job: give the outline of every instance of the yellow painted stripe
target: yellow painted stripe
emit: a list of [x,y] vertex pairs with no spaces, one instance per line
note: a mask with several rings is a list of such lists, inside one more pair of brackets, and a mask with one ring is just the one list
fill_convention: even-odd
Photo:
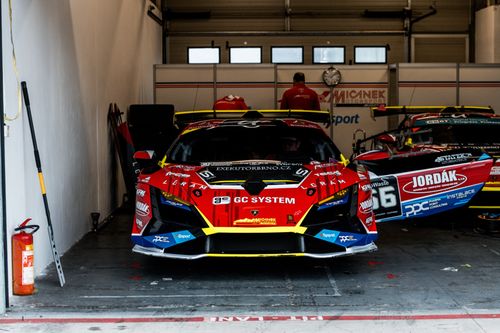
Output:
[[[385,106],[385,109],[395,109],[393,110],[402,109],[436,109],[441,108],[443,109],[447,107],[453,107],[459,109],[463,108],[461,107],[463,106],[447,106],[437,105],[439,106]],[[485,110],[489,110],[490,108],[489,107],[475,106],[464,106],[462,107],[466,108],[471,109]],[[372,107],[373,111],[374,110],[378,109],[378,107]]]
[[190,128],[185,130],[180,134],[183,135],[184,135],[188,133],[193,132],[200,129],[201,128]]
[[500,187],[494,187],[486,186],[480,191],[491,192],[500,191]]
[[39,172],[38,175],[40,186],[42,194],[46,194],[46,190],[44,182],[44,180],[42,172]]
[[[329,114],[329,112],[324,110],[312,110],[290,109],[292,110],[285,109],[281,110],[267,109],[263,109],[261,110],[216,110],[215,113],[241,113],[243,114],[249,111],[255,111],[263,113],[285,113],[285,114],[297,112],[304,113],[312,113],[325,114]],[[213,114],[215,110],[191,110],[189,111],[181,111],[175,112],[176,115],[193,114],[207,114],[205,113]]]
[[500,209],[500,206],[470,206],[467,208],[476,209]]
[[249,233],[291,233],[304,234],[307,228],[298,226],[292,227],[210,227],[202,229],[206,236],[218,233],[236,233],[240,234]]

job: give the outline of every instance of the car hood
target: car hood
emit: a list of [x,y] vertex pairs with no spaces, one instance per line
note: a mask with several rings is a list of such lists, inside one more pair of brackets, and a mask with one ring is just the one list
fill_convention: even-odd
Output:
[[311,207],[318,202],[325,201],[336,193],[361,181],[358,173],[340,163],[313,163],[307,164],[276,162],[232,162],[230,163],[208,163],[202,166],[180,165],[170,164],[150,175],[141,175],[138,180],[159,189],[163,196],[195,207],[203,216],[207,223],[215,227],[247,227],[294,226],[301,221]]

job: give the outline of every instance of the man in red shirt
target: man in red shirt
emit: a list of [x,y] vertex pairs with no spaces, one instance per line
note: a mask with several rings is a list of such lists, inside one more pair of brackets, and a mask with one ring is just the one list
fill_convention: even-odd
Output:
[[293,87],[285,91],[283,95],[281,100],[280,109],[293,109],[316,110],[320,110],[320,105],[318,96],[316,92],[309,88],[305,84],[305,76],[303,72],[298,72],[294,74],[293,81]]
[[243,98],[238,96],[229,95],[227,96],[222,97],[224,98],[219,99],[214,103],[213,108],[215,110],[248,110],[248,107],[245,102]]

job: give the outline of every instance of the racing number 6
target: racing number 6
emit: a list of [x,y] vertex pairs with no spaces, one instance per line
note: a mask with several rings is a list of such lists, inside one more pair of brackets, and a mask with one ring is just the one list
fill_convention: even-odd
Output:
[[397,198],[395,194],[394,195],[395,189],[393,186],[384,186],[377,189],[372,189],[373,209],[376,210],[381,206],[383,208],[389,208],[397,206]]

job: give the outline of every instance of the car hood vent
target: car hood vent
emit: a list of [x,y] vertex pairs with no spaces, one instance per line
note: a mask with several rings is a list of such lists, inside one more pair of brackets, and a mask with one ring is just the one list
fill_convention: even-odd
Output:
[[261,180],[255,180],[249,179],[243,184],[243,188],[251,195],[259,195],[264,189],[267,185]]

